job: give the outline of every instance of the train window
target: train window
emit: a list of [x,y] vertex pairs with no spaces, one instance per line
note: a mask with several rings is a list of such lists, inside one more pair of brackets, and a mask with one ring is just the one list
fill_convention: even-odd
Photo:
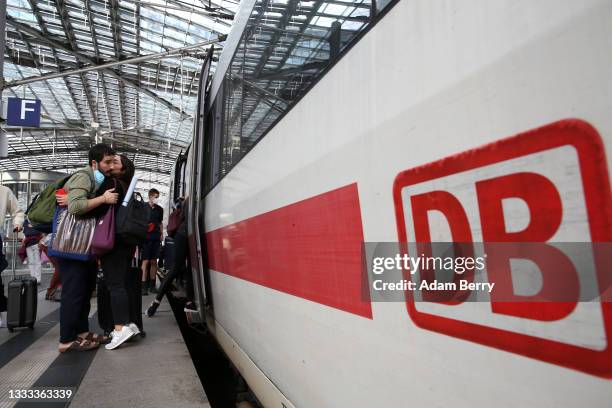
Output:
[[174,178],[173,183],[173,198],[181,197],[185,195],[185,173],[186,155],[180,154],[176,161],[175,168]]
[[253,146],[311,87],[326,71],[379,17],[395,0],[368,0],[351,2],[339,0],[305,2],[293,0],[278,1],[258,0],[253,9],[229,67],[225,73],[223,84],[212,106],[216,104],[215,127],[220,133],[220,140],[215,146],[219,153],[219,159],[211,173],[212,188]]
[[205,143],[205,154],[204,173],[202,189],[203,192],[208,192],[212,187],[220,178],[219,168],[220,142],[222,135],[222,123],[221,119],[223,105],[221,99],[217,98],[208,111],[206,116]]

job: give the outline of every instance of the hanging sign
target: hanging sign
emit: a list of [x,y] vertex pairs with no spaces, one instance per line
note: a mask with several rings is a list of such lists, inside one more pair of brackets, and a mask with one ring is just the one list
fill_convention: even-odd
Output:
[[7,125],[13,126],[34,127],[40,127],[41,101],[37,99],[8,98],[7,111]]

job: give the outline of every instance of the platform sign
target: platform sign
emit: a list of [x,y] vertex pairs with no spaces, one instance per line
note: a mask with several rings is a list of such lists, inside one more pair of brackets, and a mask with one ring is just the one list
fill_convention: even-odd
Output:
[[8,98],[7,111],[7,124],[11,126],[36,127],[40,127],[41,101],[36,99]]
[[[394,192],[399,242],[442,242],[485,243],[513,242],[520,243],[553,243],[558,242],[581,243],[612,243],[612,198],[603,142],[597,131],[591,125],[579,120],[564,120],[441,160],[401,172],[395,180]],[[612,302],[600,298],[587,302],[579,300],[577,293],[584,290],[589,282],[595,282],[602,288],[610,287],[612,271],[602,266],[601,255],[583,251],[577,254],[559,254],[559,260],[567,259],[566,275],[557,268],[551,272],[534,256],[517,258],[521,265],[538,265],[540,288],[546,288],[550,281],[570,280],[576,291],[574,298],[558,302],[528,302],[530,294],[514,296],[518,301],[497,300],[492,294],[489,301],[473,302],[438,303],[407,298],[408,313],[415,324],[421,328],[607,378],[612,378]],[[489,257],[486,262],[486,274],[490,280],[493,273],[502,271]],[[579,270],[575,266],[581,258],[590,267]],[[515,264],[510,263],[513,280]]]

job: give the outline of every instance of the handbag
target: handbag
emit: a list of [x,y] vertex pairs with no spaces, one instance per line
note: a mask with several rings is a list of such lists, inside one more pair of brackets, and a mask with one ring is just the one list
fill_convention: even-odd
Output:
[[117,211],[116,224],[116,233],[123,242],[130,244],[138,244],[146,238],[149,221],[150,211],[150,206],[147,204],[139,193],[134,193],[126,205],[121,205]]
[[91,244],[90,251],[92,257],[96,259],[100,258],[112,250],[115,244],[115,206],[111,204],[104,216],[100,217],[97,221]]
[[88,261],[91,259],[90,248],[97,220],[93,217],[87,217],[75,215],[67,211],[67,207],[56,207],[52,225],[53,229],[51,242],[48,248],[48,255],[52,257],[82,261]]

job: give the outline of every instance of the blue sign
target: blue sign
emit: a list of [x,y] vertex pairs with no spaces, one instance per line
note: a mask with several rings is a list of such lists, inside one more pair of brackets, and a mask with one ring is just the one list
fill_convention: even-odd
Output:
[[7,113],[7,125],[13,126],[34,127],[40,127],[41,100],[35,99],[8,98]]

